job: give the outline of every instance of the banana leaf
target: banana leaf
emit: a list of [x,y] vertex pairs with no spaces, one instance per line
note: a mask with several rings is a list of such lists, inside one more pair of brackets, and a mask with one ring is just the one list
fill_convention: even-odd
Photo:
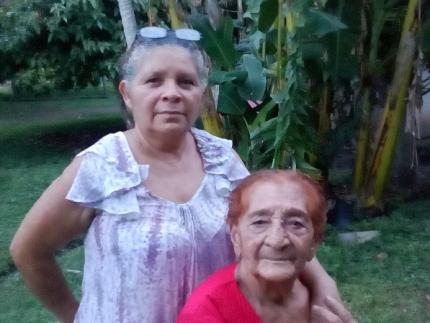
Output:
[[219,26],[215,31],[212,27],[207,17],[200,15],[193,15],[190,20],[193,27],[202,34],[201,44],[210,57],[212,61],[218,69],[232,70],[238,58],[238,54],[235,49],[233,39],[233,22],[231,17],[221,17]]

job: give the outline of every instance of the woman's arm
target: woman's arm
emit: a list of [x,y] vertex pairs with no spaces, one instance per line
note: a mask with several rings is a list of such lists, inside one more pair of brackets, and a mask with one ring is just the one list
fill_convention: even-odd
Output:
[[307,262],[304,270],[301,275],[300,279],[309,290],[310,290],[312,298],[312,304],[317,305],[323,305],[326,297],[329,296],[335,299],[340,300],[340,296],[337,287],[336,283],[328,274],[319,262],[315,256],[310,262]]
[[93,210],[84,208],[64,198],[72,185],[81,161],[76,158],[64,171],[62,175],[52,183],[28,212],[15,235],[10,246],[11,255],[25,282],[42,303],[58,317],[61,322],[72,322],[78,307],[78,302],[69,289],[62,273],[55,259],[55,251],[72,239],[85,231],[93,218]]
[[328,274],[319,262],[315,256],[311,261],[307,263],[300,279],[307,287],[311,291],[312,317],[312,322],[325,323],[353,323],[355,322],[350,313],[341,301],[336,283]]

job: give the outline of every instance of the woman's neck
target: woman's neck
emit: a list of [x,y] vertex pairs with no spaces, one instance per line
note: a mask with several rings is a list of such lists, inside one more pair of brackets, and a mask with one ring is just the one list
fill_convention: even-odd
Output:
[[236,280],[245,296],[263,322],[268,323],[292,322],[299,323],[308,323],[310,320],[309,293],[305,286],[296,278],[283,282],[273,283],[264,281],[250,274],[246,274],[240,271],[240,265],[236,271]]
[[298,281],[297,278],[293,278],[287,281],[279,282],[273,282],[262,279],[249,273],[244,273],[241,269],[239,265],[236,271],[236,279],[242,291],[250,302],[254,305],[262,306],[270,304],[279,305],[288,303],[288,300],[294,297],[295,286]]
[[136,157],[139,159],[145,155],[144,159],[149,158],[173,159],[180,158],[186,152],[188,144],[192,138],[189,130],[181,135],[174,136],[169,134],[163,134],[153,133],[143,134],[138,129],[134,128],[129,133],[134,145]]

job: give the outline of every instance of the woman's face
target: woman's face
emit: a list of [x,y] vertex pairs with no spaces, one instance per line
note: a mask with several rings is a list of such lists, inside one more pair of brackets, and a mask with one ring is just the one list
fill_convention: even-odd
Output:
[[198,117],[205,88],[200,82],[195,64],[189,51],[182,47],[171,45],[167,45],[149,49],[144,53],[138,73],[132,81],[120,81],[120,91],[127,106],[132,112],[137,128],[144,132],[168,132],[172,134],[177,134],[188,131]]
[[248,207],[231,230],[231,235],[236,254],[239,259],[241,271],[267,281],[276,282],[288,281],[296,278],[302,270],[306,262],[312,259],[315,253],[314,232],[313,226],[306,207],[306,195],[301,185],[290,181],[282,180],[256,183],[244,192],[245,201],[248,201]]

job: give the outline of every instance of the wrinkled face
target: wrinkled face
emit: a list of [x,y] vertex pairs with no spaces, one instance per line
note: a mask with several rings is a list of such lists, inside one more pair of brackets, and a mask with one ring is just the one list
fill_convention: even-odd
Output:
[[245,201],[248,201],[248,207],[243,215],[239,219],[237,225],[232,226],[231,235],[236,254],[239,259],[241,270],[260,279],[272,282],[279,282],[288,281],[297,277],[302,270],[306,262],[312,259],[315,253],[314,230],[306,206],[306,194],[300,184],[284,181],[270,181],[257,183],[244,192]]
[[190,53],[187,49],[178,46],[166,45],[148,49],[143,56],[143,61],[137,74],[132,81],[120,81],[120,91],[127,106],[132,112],[137,128],[144,132],[152,131],[163,132],[167,131],[174,134],[188,131],[198,117],[205,88],[200,82],[195,64]]

